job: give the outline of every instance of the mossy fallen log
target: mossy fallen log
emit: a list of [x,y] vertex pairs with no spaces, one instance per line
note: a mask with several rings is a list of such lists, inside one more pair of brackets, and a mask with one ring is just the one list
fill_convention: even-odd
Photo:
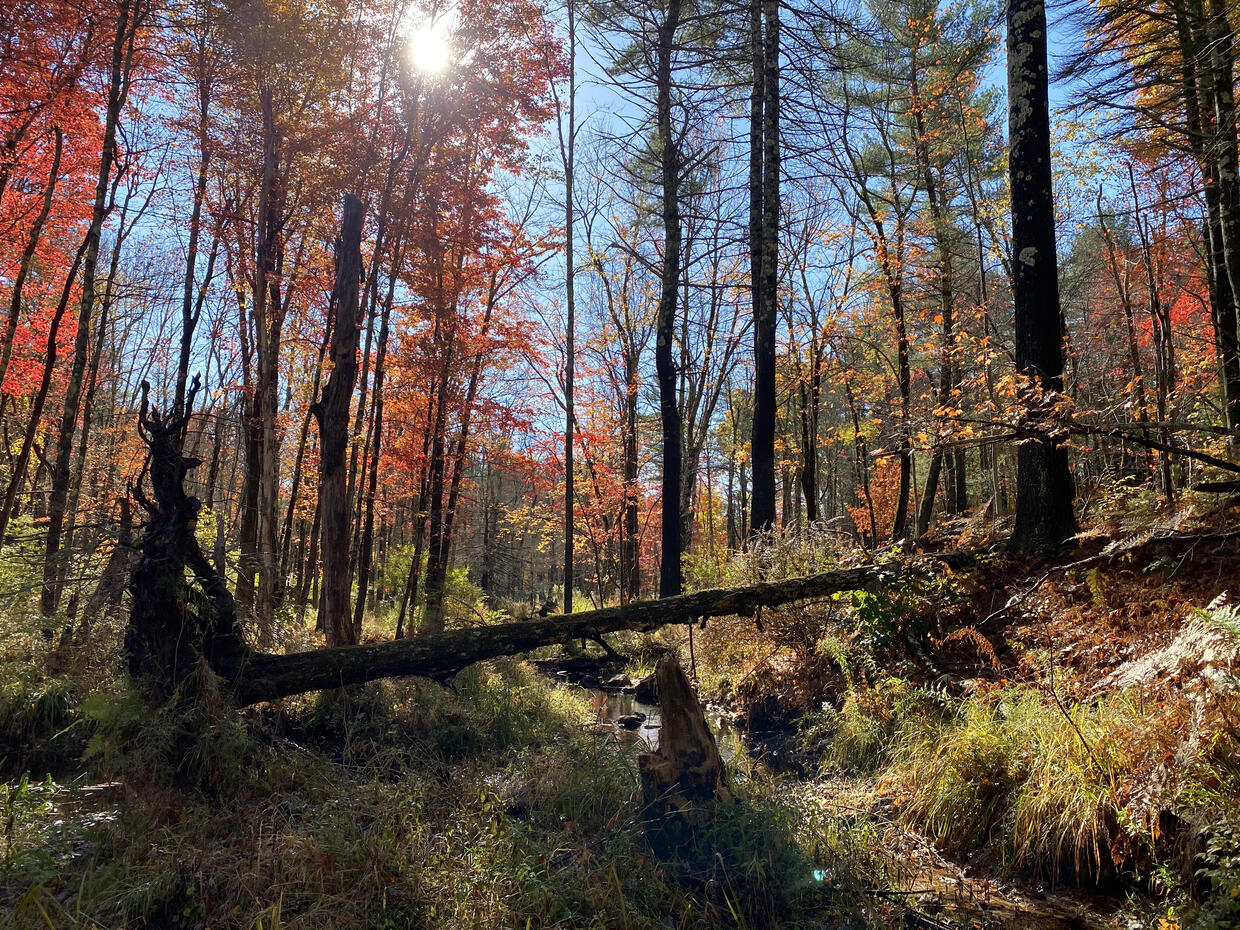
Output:
[[896,563],[853,567],[809,576],[726,589],[706,590],[668,598],[541,619],[427,634],[392,642],[325,649],[282,655],[250,654],[238,661],[214,665],[217,672],[230,682],[239,705],[391,677],[416,676],[444,679],[481,660],[524,653],[545,646],[622,631],[651,632],[665,625],[731,615],[752,616],[761,608],[772,608],[852,590],[877,590],[914,574],[968,568],[976,562],[974,554],[963,552],[910,558]]

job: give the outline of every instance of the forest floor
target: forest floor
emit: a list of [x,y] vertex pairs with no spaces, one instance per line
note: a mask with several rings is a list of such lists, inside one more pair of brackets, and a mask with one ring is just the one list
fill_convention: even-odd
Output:
[[[637,678],[668,648],[695,667],[712,710],[752,737],[730,764],[737,797],[703,840],[710,863],[687,871],[655,862],[644,841],[635,749],[614,727],[601,727],[590,691],[561,681],[526,660],[485,663],[460,674],[449,688],[411,679],[281,702],[238,714],[221,698],[152,713],[117,681],[108,649],[56,678],[42,675],[38,640],[7,640],[0,751],[6,767],[0,928],[391,928],[994,927],[1222,928],[1240,926],[1240,616],[1233,606],[1240,550],[1230,511],[1188,521],[1180,517],[1135,525],[1118,516],[1057,561],[1013,563],[968,523],[940,543],[985,552],[976,571],[906,579],[880,594],[853,593],[696,629],[670,628],[653,637],[615,636]],[[836,567],[857,556],[777,539],[759,556],[739,558],[710,580],[725,584]]]

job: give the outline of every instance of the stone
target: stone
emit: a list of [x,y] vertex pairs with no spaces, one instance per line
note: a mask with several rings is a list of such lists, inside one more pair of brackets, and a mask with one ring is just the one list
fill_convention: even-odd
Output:
[[634,691],[635,696],[638,701],[644,704],[655,705],[659,704],[658,690],[656,680],[656,675],[652,674],[638,681],[635,686]]

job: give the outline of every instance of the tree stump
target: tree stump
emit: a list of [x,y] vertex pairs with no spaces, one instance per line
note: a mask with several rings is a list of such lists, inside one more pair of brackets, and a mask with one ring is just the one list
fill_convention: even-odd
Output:
[[719,804],[729,803],[732,799],[722,758],[698,700],[689,681],[676,658],[668,655],[659,662],[656,677],[662,720],[658,750],[637,756],[642,785],[647,834],[656,855],[666,860],[696,858],[695,853],[703,852],[702,840]]

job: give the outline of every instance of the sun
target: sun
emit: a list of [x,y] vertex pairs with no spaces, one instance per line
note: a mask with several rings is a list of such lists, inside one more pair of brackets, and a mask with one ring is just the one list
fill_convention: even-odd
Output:
[[448,65],[450,56],[450,47],[443,33],[434,27],[423,27],[410,36],[408,44],[410,59],[414,67],[425,73],[436,73],[441,71]]

